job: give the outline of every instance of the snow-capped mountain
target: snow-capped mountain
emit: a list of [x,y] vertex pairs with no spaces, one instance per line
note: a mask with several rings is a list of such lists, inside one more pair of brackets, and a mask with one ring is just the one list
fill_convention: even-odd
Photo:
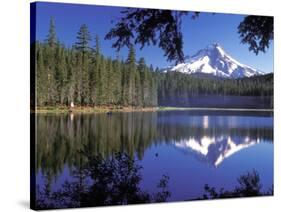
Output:
[[187,58],[185,62],[169,68],[164,71],[176,71],[188,74],[203,74],[208,75],[225,78],[236,78],[249,77],[259,75],[263,75],[263,72],[250,67],[239,62],[226,53],[220,45],[215,43],[211,45],[206,48],[199,51],[193,56]]

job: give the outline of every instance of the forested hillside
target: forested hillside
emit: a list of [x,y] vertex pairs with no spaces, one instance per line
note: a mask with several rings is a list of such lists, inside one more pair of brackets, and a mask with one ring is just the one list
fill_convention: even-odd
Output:
[[126,61],[122,61],[117,58],[113,59],[105,57],[102,52],[98,35],[94,40],[95,46],[92,48],[90,44],[92,37],[86,25],[82,25],[77,34],[77,42],[70,48],[66,48],[63,44],[58,42],[53,19],[51,18],[49,32],[45,42],[36,42],[36,100],[37,106],[44,106],[69,105],[71,101],[76,105],[105,106],[114,105],[122,106],[149,107],[157,105],[157,89],[155,80],[152,73],[153,73],[152,67],[148,67],[143,57],[137,63],[133,46],[130,47],[128,57]]
[[154,107],[159,105],[164,107],[163,102],[195,96],[204,96],[208,95],[217,96],[243,96],[268,97],[273,99],[273,74],[248,78],[236,79],[223,79],[189,75],[178,72],[164,72],[147,65],[144,58],[136,59],[134,47],[130,46],[128,55],[125,61],[119,59],[118,56],[114,59],[104,56],[101,48],[98,34],[93,39],[86,25],[82,25],[77,33],[76,42],[70,47],[66,47],[57,37],[53,18],[51,19],[48,33],[45,41],[38,41],[35,43],[36,103],[37,106],[69,106],[72,101],[75,105],[86,106],[90,106],[133,107]]
[[174,97],[183,97],[203,95],[217,95],[240,96],[273,96],[273,74],[262,75],[248,78],[234,79],[211,78],[207,76],[195,76],[182,73],[178,72],[170,72],[164,73],[160,71],[156,71],[156,76],[158,84],[158,99],[162,99]]

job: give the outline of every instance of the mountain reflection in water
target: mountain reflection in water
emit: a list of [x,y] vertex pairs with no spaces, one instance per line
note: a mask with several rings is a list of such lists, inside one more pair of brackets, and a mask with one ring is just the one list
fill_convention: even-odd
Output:
[[[158,112],[113,113],[110,117],[105,114],[38,114],[36,118],[37,126],[37,134],[36,145],[37,149],[36,162],[36,170],[37,186],[42,189],[45,181],[42,176],[46,176],[53,190],[60,189],[64,179],[71,180],[73,176],[73,170],[85,165],[87,162],[78,152],[86,146],[88,152],[94,155],[99,155],[104,158],[111,158],[117,153],[124,153],[141,163],[144,182],[143,188],[150,188],[150,182],[155,177],[151,170],[159,173],[158,181],[164,173],[170,175],[172,201],[177,201],[196,197],[202,191],[194,188],[189,190],[185,188],[179,189],[184,182],[180,175],[173,175],[175,169],[188,170],[181,174],[189,177],[188,173],[191,169],[193,177],[185,181],[193,184],[198,182],[203,190],[204,183],[210,183],[214,181],[207,182],[196,179],[196,174],[205,176],[211,173],[207,166],[219,168],[226,159],[238,154],[242,150],[262,144],[273,144],[273,122],[272,113],[254,112],[177,111]],[[269,173],[258,170],[262,177],[266,173],[266,185],[272,185],[273,179]],[[271,147],[263,150],[267,156],[266,163],[271,163],[272,152]],[[215,182],[223,187],[230,182],[225,179]],[[258,154],[254,152],[248,155],[249,161],[253,161],[253,155]],[[191,162],[190,157],[195,158],[199,163]],[[249,164],[250,169],[256,169],[255,165]],[[235,165],[235,169],[240,169],[238,165],[232,164],[231,168]],[[236,173],[242,173],[242,168]],[[163,158],[166,153],[168,158]],[[187,190],[191,195],[186,195]]]
[[203,136],[200,141],[193,138],[187,140],[183,140],[175,143],[175,147],[176,147],[185,152],[194,152],[198,154],[202,159],[204,161],[213,165],[217,167],[217,166],[223,162],[223,160],[227,158],[233,154],[243,149],[251,146],[256,144],[260,142],[260,140],[252,140],[248,137],[234,139],[229,136],[221,136],[216,138],[214,137],[209,137]]

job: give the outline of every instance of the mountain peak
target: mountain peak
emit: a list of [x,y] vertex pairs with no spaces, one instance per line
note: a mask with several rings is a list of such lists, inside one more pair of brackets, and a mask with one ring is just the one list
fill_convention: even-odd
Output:
[[211,44],[207,47],[212,48],[221,48],[220,44],[216,42],[215,42]]
[[222,49],[221,45],[218,43],[214,42],[214,43],[208,45],[203,49],[201,50],[213,50]]
[[221,45],[217,43],[209,44],[206,48],[200,50],[194,55],[190,57],[186,58],[186,62],[179,64],[169,70],[172,71],[176,71],[189,74],[206,74],[218,77],[229,78],[238,78],[249,77],[264,74],[261,72],[248,66],[241,63],[234,59],[229,55],[225,52]]
[[224,50],[220,45],[221,44],[215,43],[212,44],[213,49],[217,50],[218,51],[222,54],[224,54],[225,51]]

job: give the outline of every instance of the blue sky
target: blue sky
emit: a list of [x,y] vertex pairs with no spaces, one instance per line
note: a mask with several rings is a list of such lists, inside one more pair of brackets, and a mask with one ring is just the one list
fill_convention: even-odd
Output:
[[[270,46],[266,53],[261,53],[257,56],[252,52],[248,52],[248,46],[240,43],[240,39],[237,31],[237,27],[244,17],[243,15],[202,13],[197,19],[191,21],[190,17],[184,17],[182,28],[184,40],[184,51],[185,55],[193,55],[199,50],[213,43],[219,43],[224,49],[229,54],[240,62],[260,70],[267,72],[273,72],[273,42]],[[105,35],[114,25],[111,21],[116,19],[121,16],[120,12],[123,8],[119,7],[100,6],[76,4],[50,3],[39,2],[37,6],[36,40],[44,41],[48,32],[50,17],[54,17],[57,36],[61,42],[70,47],[76,40],[76,35],[81,25],[86,23],[93,38],[97,33],[100,38],[102,51],[104,55],[114,58],[116,57],[116,50],[111,48],[112,41],[103,39]],[[152,64],[153,66],[162,68],[172,64],[171,62],[167,62],[163,51],[156,46],[146,46],[141,51],[137,45],[136,50],[137,58],[144,57],[147,64]],[[128,50],[124,48],[118,53],[121,58],[126,59]]]

